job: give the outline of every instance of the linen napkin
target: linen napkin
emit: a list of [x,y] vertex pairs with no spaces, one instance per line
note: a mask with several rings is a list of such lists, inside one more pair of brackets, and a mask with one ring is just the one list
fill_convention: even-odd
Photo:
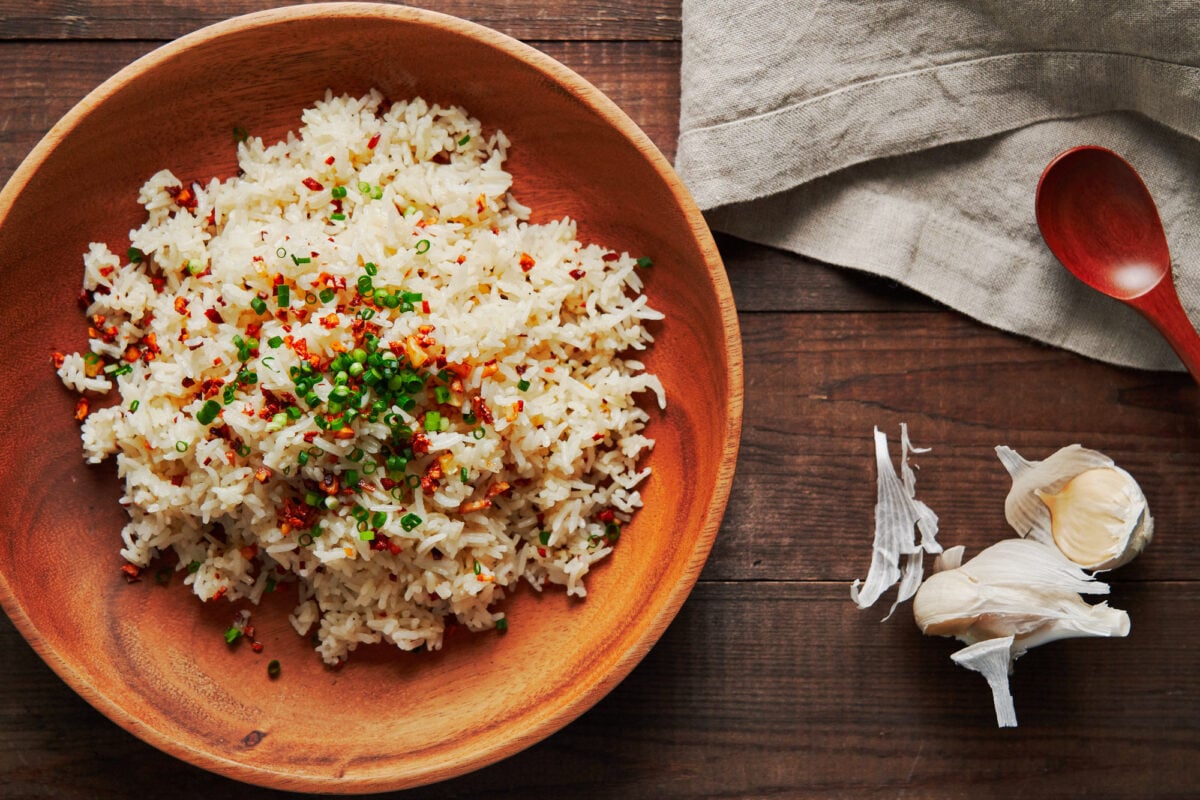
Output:
[[1163,216],[1182,302],[1194,321],[1200,320],[1200,185],[1200,5],[1190,2],[1140,3],[1118,0],[683,0],[681,120],[675,167],[716,230],[830,263],[884,275],[985,323],[1115,364],[1153,369],[1182,369],[1172,351],[1136,312],[1079,284],[1047,250],[1036,225],[1033,205],[1038,175],[1056,154],[1078,144],[1100,144],[1125,156],[1141,173]]

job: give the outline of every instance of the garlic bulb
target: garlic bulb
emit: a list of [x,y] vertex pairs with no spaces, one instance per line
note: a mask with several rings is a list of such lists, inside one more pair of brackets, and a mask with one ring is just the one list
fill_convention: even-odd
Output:
[[1018,534],[1056,546],[1071,561],[1091,571],[1108,570],[1126,563],[1138,554],[1153,537],[1153,523],[1145,496],[1132,476],[1101,453],[1074,444],[1056,452],[1044,461],[1030,462],[1008,447],[996,447],[996,453],[1014,480],[1005,504],[1006,518]]
[[1034,540],[1010,539],[997,542],[961,566],[930,575],[917,592],[913,607],[916,623],[926,635],[954,636],[967,644],[1010,635],[1014,637],[1013,658],[1033,647],[1056,639],[1085,636],[1127,636],[1130,622],[1126,613],[1103,604],[1088,605],[1080,594],[1107,594],[1110,587],[1082,571],[1054,548]]
[[1057,548],[1033,539],[1009,539],[998,542],[960,566],[961,550],[957,547],[947,550],[939,561],[948,568],[929,576],[917,591],[913,605],[915,621],[925,635],[953,636],[969,645],[951,656],[958,664],[984,674],[992,689],[998,724],[1003,727],[1017,725],[1007,678],[1013,661],[1033,647],[1062,638],[1093,636],[1126,636],[1131,628],[1127,613],[1103,603],[1088,605],[1080,594],[1107,594],[1110,588],[1067,559]]

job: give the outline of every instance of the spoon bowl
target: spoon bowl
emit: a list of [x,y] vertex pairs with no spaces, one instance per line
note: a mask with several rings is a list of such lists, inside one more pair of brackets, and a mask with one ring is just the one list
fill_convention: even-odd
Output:
[[1164,229],[1152,196],[1137,171],[1116,152],[1097,146],[1087,145],[1069,149],[1052,160],[1039,179],[1035,204],[1037,222],[1048,247],[1073,275],[1092,288],[1134,307],[1160,331],[1196,380],[1200,383],[1200,338],[1178,299],[1173,281],[1171,259]]

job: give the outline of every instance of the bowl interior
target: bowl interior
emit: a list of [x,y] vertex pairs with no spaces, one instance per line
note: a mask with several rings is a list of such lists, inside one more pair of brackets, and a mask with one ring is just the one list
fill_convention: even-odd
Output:
[[[0,596],[9,615],[52,667],[78,691],[118,723],[175,756],[243,780],[283,788],[330,791],[382,790],[430,782],[497,760],[550,734],[595,702],[635,665],[669,622],[699,573],[725,506],[740,426],[740,354],[733,308],[718,256],[702,220],[657,151],[606,99],[563,67],[507,38],[458,20],[396,7],[346,4],[266,12],[215,26],[155,52],[104,84],[52,131],[0,195],[0,336],[0,372],[8,378],[9,396],[0,408],[0,472],[8,534],[0,540]],[[506,604],[511,623],[507,634],[456,635],[441,652],[409,656],[389,648],[359,648],[343,670],[329,670],[286,622],[294,597],[271,597],[253,613],[264,653],[226,646],[221,634],[238,608],[225,602],[202,604],[181,584],[125,583],[117,536],[125,519],[115,467],[83,465],[72,396],[54,376],[49,353],[85,347],[85,323],[76,305],[87,243],[101,240],[123,253],[129,231],[143,220],[135,193],[148,176],[166,166],[186,180],[230,176],[235,168],[234,127],[271,141],[299,125],[299,111],[327,91],[362,93],[374,86],[388,95],[456,104],[509,136],[516,194],[539,222],[567,215],[579,220],[580,238],[654,258],[646,278],[651,304],[668,314],[645,361],[667,387],[669,407],[654,414],[648,434],[656,439],[644,504],[608,561],[589,576],[589,598],[572,602],[558,589],[518,591]],[[283,674],[271,681],[265,665],[279,659]]]

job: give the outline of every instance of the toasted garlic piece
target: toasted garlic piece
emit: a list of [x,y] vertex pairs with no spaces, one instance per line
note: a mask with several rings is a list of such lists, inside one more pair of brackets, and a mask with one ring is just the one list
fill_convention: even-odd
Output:
[[1153,536],[1153,521],[1144,495],[1135,480],[1124,469],[1114,466],[1090,469],[1074,477],[1057,493],[1037,491],[1037,495],[1048,507],[1051,518],[1051,534],[1056,545],[1069,559],[1089,570],[1109,570],[1127,563],[1143,549]]
[[1145,497],[1134,479],[1105,455],[1076,444],[1061,449],[1042,461],[1030,462],[1006,446],[997,447],[995,451],[1014,481],[1004,505],[1006,518],[1019,535],[1055,546],[1073,562],[1089,570],[1108,570],[1126,563],[1139,553],[1152,538],[1153,524]]

